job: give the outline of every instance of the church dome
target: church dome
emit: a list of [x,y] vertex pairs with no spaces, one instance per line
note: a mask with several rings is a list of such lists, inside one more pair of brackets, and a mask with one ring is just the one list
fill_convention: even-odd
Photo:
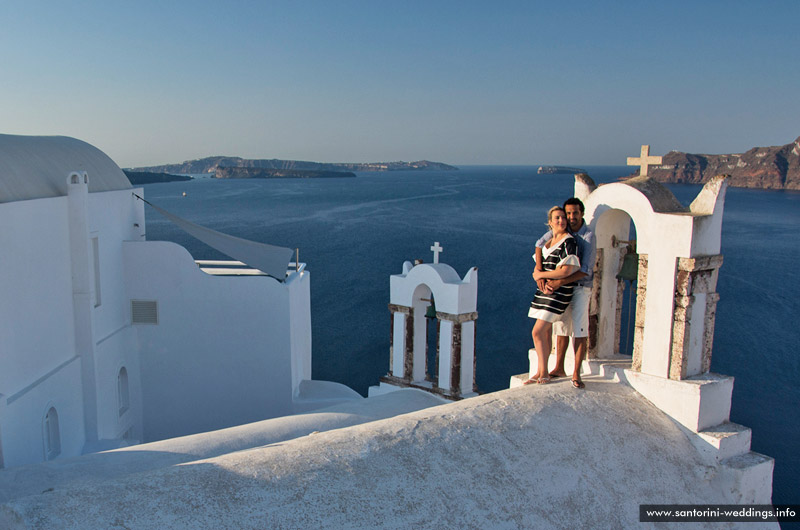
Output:
[[0,203],[63,196],[67,194],[67,176],[74,171],[86,171],[89,176],[89,192],[97,192],[127,189],[132,187],[124,172],[104,153],[92,145],[77,139],[63,136],[21,136],[0,134]]

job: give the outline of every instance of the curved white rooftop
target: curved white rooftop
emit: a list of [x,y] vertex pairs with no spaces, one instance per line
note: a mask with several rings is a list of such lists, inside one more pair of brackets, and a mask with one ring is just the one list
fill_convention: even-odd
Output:
[[24,136],[0,134],[0,203],[62,196],[67,194],[67,176],[74,171],[86,171],[89,176],[89,192],[97,192],[130,189],[132,186],[124,173],[111,158],[95,147],[78,139],[62,136]]
[[[59,482],[55,468],[43,464],[35,486],[0,505],[0,524],[10,528],[215,528],[401,528],[418,527],[463,528],[653,528],[639,522],[639,504],[734,504],[740,501],[730,487],[735,468],[707,464],[684,430],[630,387],[613,381],[589,378],[586,390],[577,393],[566,379],[549,385],[525,386],[365,423],[345,421],[340,429],[323,427],[308,434],[313,422],[289,430],[299,437],[281,436],[275,442],[258,435],[253,442],[230,440],[217,449],[191,456],[194,440],[166,441],[92,456],[92,466],[136,455],[138,472],[106,477],[100,468],[88,479]],[[11,475],[7,484],[13,488],[28,475],[11,469],[0,472]],[[185,454],[177,466],[171,458],[149,465],[146,460],[158,460],[173,452]],[[365,410],[379,404],[370,399],[363,403]],[[726,528],[749,528],[747,524],[730,523]],[[280,421],[306,421],[302,415]],[[692,526],[717,528],[719,523]],[[758,527],[778,528],[774,522]],[[69,466],[82,466],[74,459]]]

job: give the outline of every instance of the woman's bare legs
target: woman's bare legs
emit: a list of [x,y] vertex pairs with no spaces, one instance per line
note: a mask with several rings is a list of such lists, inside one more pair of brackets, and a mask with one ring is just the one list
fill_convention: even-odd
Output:
[[538,318],[533,328],[532,333],[534,344],[538,359],[538,372],[535,376],[539,383],[544,383],[549,382],[548,367],[549,356],[552,348],[552,323],[546,321]]

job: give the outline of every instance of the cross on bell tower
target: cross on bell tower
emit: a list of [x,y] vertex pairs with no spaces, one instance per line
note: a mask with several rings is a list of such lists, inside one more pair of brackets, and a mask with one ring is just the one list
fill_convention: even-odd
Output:
[[434,243],[434,245],[430,247],[430,250],[434,252],[434,256],[433,261],[434,265],[439,263],[439,254],[443,251],[443,247],[440,246],[438,241]]
[[635,157],[627,157],[627,165],[640,165],[640,176],[648,176],[648,169],[649,165],[660,164],[662,163],[662,156],[649,156],[650,145],[641,145],[641,156],[637,158]]

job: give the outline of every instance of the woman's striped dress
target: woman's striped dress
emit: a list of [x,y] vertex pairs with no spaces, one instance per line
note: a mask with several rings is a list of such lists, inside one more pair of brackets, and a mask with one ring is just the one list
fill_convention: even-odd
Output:
[[[546,294],[537,289],[528,314],[529,318],[540,319],[550,322],[556,322],[567,308],[571,300],[574,284],[568,284],[558,288],[553,294]],[[543,261],[542,265],[543,271],[552,271],[563,265],[581,266],[577,254],[577,242],[570,234],[558,244],[551,248],[543,247],[542,252]]]

